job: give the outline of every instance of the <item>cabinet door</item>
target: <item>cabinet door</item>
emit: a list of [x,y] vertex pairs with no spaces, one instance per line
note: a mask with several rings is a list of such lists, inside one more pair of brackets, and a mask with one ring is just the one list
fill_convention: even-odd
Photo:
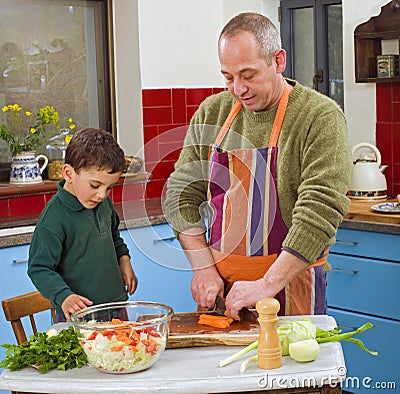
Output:
[[400,235],[363,231],[343,229],[339,228],[336,237],[336,243],[330,247],[330,252],[358,256],[368,257],[383,260],[400,261],[399,249],[398,247],[400,240]]
[[352,256],[342,255],[331,253],[328,259],[331,265],[332,269],[327,275],[327,294],[328,306],[336,307],[342,309],[351,310],[400,320],[400,309],[396,301],[400,299],[400,287],[398,283],[398,278],[400,278],[400,263],[396,263]]
[[373,356],[362,350],[355,344],[346,341],[342,341],[342,345],[345,358],[345,362],[347,370],[347,376],[342,388],[346,391],[369,394],[372,392],[392,393],[399,392],[400,384],[398,360],[400,349],[398,338],[400,330],[400,322],[393,321],[361,314],[342,311],[332,308],[328,308],[328,314],[334,317],[338,325],[344,332],[353,330],[368,322],[374,323],[374,327],[358,336],[363,342],[368,349],[379,352],[379,356]]
[[[27,264],[29,245],[24,245],[0,249],[0,266],[1,270],[0,281],[0,300],[1,300],[36,290],[27,274]],[[0,343],[5,343],[16,344],[16,340],[10,322],[6,321],[2,308],[0,314]],[[51,315],[49,311],[45,311],[35,315],[35,320],[39,331],[46,331],[52,323],[51,319]],[[23,324],[28,337],[32,334],[28,318],[23,318]],[[6,352],[6,348],[0,347],[0,360],[4,359]]]
[[134,300],[161,302],[172,306],[175,312],[184,312],[196,310],[197,306],[192,297],[190,289],[192,274],[191,266],[168,224],[164,224],[125,230],[120,233],[126,242],[131,254],[132,264],[138,279],[138,287],[136,291],[130,298]]

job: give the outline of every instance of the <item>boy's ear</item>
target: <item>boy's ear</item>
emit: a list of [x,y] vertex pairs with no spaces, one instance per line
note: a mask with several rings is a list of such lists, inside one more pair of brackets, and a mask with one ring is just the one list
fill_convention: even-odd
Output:
[[64,164],[62,169],[62,173],[63,177],[67,183],[69,183],[71,182],[73,177],[75,173],[74,169],[73,168],[70,164]]

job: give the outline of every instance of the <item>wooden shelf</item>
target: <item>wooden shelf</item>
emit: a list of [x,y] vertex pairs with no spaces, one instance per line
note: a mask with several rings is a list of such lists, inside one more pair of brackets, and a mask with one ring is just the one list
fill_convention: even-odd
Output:
[[378,83],[393,82],[400,81],[400,76],[385,78],[377,78],[377,56],[382,54],[382,41],[397,39],[399,44],[398,51],[400,46],[400,0],[393,0],[381,8],[381,12],[378,16],[370,18],[370,20],[356,27],[354,34],[355,68],[355,78],[356,82]]

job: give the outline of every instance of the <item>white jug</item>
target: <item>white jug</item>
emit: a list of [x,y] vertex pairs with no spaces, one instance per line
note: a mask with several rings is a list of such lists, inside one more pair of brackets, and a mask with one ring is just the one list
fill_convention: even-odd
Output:
[[[41,174],[46,167],[48,163],[48,158],[44,155],[39,155],[35,156],[34,152],[22,152],[13,157],[11,165],[10,184],[21,185],[25,185],[41,183],[43,182]],[[41,158],[44,162],[40,167],[38,161]]]

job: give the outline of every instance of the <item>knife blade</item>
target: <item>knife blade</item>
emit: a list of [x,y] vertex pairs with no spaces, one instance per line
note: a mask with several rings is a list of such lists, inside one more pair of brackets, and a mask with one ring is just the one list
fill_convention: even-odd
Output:
[[[256,310],[252,308],[247,308],[245,307],[240,310],[239,309],[239,314],[240,320],[246,321],[249,322],[257,322],[258,320],[258,314]],[[218,315],[225,316],[226,307],[225,302],[225,298],[221,296],[217,295],[214,306],[209,312],[210,313]]]

